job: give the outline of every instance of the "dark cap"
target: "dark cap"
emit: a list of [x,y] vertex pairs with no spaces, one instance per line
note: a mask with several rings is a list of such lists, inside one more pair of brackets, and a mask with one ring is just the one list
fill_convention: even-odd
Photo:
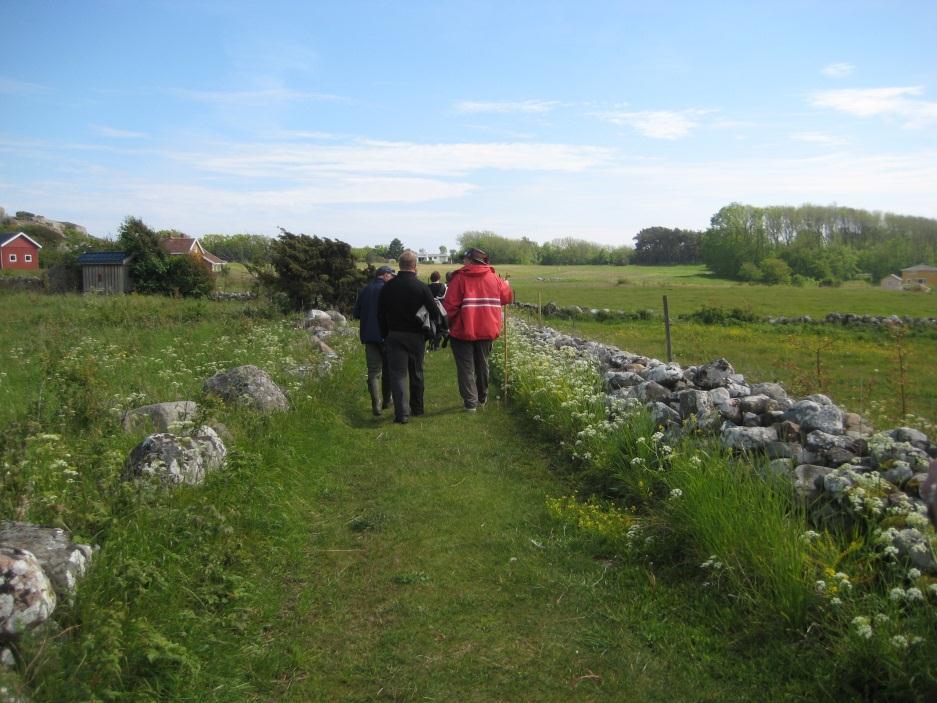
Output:
[[389,266],[384,265],[378,268],[375,275],[383,275],[385,274],[396,275],[396,272]]
[[469,259],[477,263],[484,264],[489,264],[489,258],[487,253],[480,249],[472,247],[464,252],[463,258]]

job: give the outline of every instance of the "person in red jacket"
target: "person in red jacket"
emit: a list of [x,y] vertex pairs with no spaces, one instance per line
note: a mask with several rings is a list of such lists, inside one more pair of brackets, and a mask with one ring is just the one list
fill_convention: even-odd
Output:
[[491,352],[493,340],[499,336],[503,320],[502,306],[510,303],[513,298],[512,290],[506,280],[498,276],[489,262],[488,255],[480,249],[470,248],[463,256],[463,267],[454,272],[443,301],[449,324],[450,343],[453,353],[457,372],[458,384],[465,411],[474,413],[477,407],[483,407],[488,399],[489,369],[488,358]]

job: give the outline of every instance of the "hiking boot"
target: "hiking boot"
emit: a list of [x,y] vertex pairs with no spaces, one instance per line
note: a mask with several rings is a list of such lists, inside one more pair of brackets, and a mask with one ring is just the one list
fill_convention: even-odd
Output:
[[474,407],[463,407],[463,412],[472,414],[476,413],[476,408]]

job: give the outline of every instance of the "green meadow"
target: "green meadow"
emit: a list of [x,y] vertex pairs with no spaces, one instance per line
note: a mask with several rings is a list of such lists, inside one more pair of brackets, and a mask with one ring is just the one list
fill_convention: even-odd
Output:
[[[916,331],[897,338],[888,331],[827,325],[773,325],[765,323],[706,325],[679,318],[705,308],[738,309],[760,316],[811,317],[816,321],[831,312],[920,317],[937,317],[937,294],[891,292],[857,282],[837,288],[750,285],[712,278],[702,266],[641,267],[592,267],[496,266],[500,273],[509,275],[519,301],[629,311],[654,310],[652,320],[601,321],[548,318],[544,323],[571,333],[609,343],[634,352],[665,359],[666,348],[662,298],[667,295],[672,325],[671,334],[673,359],[684,365],[704,363],[723,356],[752,381],[779,381],[795,394],[826,393],[851,410],[870,416],[877,423],[910,423],[927,430],[937,419],[937,369],[931,361],[937,353],[937,331]],[[530,313],[516,313],[535,320]]]
[[[571,464],[512,407],[495,402],[476,417],[463,414],[448,351],[427,358],[427,413],[403,428],[369,414],[362,355],[355,335],[332,342],[347,355],[344,365],[295,376],[295,366],[316,366],[321,360],[292,321],[257,305],[145,297],[15,296],[0,297],[0,459],[5,471],[0,493],[0,517],[66,527],[78,541],[101,546],[74,603],[60,602],[54,628],[40,631],[16,644],[19,680],[38,701],[499,700],[681,700],[746,701],[767,693],[781,700],[826,695],[844,685],[803,659],[796,637],[762,641],[730,600],[662,571],[617,557],[607,544],[556,521],[547,502],[576,491]],[[186,398],[202,401],[209,418],[226,426],[228,464],[202,486],[166,491],[120,481],[123,460],[145,432],[122,430],[119,415],[135,405]],[[215,371],[244,363],[265,367],[291,396],[291,411],[265,418],[205,401],[200,384]]]

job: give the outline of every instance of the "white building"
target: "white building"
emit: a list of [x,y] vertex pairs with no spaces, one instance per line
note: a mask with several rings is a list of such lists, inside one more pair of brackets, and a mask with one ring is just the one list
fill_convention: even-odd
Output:
[[450,262],[450,258],[448,253],[429,253],[424,249],[420,249],[417,253],[417,259],[418,263],[427,264],[445,264]]

